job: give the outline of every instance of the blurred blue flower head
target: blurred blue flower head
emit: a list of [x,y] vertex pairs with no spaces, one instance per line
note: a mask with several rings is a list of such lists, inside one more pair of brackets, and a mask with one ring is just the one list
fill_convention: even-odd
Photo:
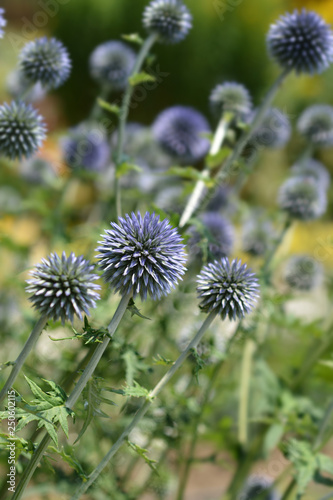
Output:
[[123,90],[126,86],[135,64],[136,56],[135,52],[128,46],[124,43],[119,41],[108,41],[96,47],[90,56],[89,63],[90,71],[92,78],[98,82],[102,86],[106,86],[116,91]]
[[187,8],[181,0],[154,0],[144,9],[143,20],[143,25],[149,33],[156,33],[160,42],[167,44],[174,44],[180,42],[185,38],[192,27],[192,16]]

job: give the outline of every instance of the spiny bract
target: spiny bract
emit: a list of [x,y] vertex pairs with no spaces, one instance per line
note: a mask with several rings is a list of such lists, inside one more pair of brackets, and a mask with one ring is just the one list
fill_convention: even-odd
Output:
[[145,9],[143,15],[143,25],[149,33],[156,33],[160,42],[167,44],[174,44],[180,42],[185,38],[192,27],[192,17],[187,7],[179,0],[153,0]]
[[146,212],[143,218],[138,211],[138,215],[133,214],[118,218],[118,224],[111,222],[112,229],[105,231],[103,241],[99,242],[101,246],[97,248],[100,267],[104,272],[102,277],[116,291],[123,295],[133,292],[133,297],[140,295],[142,300],[146,300],[148,294],[155,300],[170,293],[185,272],[184,264],[186,260],[182,240],[177,230],[171,227],[168,220],[159,221],[159,216]]
[[314,12],[303,9],[300,13],[296,10],[292,13],[288,13],[281,17],[276,23],[272,25],[267,36],[267,42],[269,54],[284,68],[297,71],[295,73],[320,73],[329,67],[333,59],[333,34],[330,27],[321,16]]
[[204,312],[215,312],[220,315],[223,320],[227,317],[231,320],[241,319],[253,309],[258,297],[258,280],[252,272],[248,269],[246,264],[242,264],[240,260],[235,259],[230,263],[227,257],[210,264],[204,267],[197,279],[198,284],[197,288],[199,300],[201,298],[200,307]]
[[61,42],[54,38],[49,39],[46,37],[42,37],[27,43],[23,48],[20,54],[20,67],[26,78],[31,82],[35,83],[40,82],[46,89],[55,89],[62,85],[69,77],[71,69],[71,61],[67,50]]
[[42,315],[46,315],[56,321],[61,318],[63,324],[67,320],[73,321],[75,313],[82,320],[82,311],[89,316],[89,308],[96,308],[96,302],[100,297],[96,290],[100,289],[99,285],[92,283],[100,277],[92,272],[95,266],[81,256],[76,257],[72,252],[68,258],[64,251],[60,258],[56,253],[51,254],[47,259],[42,259],[42,263],[37,265],[35,269],[30,272],[32,279],[27,280],[28,285],[26,291],[33,294],[29,299],[33,305]]
[[0,106],[0,153],[9,158],[13,159],[32,156],[40,147],[46,136],[46,127],[42,118],[32,106],[21,101],[17,102],[14,101],[9,104],[7,102]]
[[108,41],[97,46],[92,53],[89,60],[90,71],[92,78],[96,80],[100,85],[105,85],[117,91],[122,90],[127,86],[128,79],[131,74],[134,67],[136,56],[135,52],[123,42],[115,41]]

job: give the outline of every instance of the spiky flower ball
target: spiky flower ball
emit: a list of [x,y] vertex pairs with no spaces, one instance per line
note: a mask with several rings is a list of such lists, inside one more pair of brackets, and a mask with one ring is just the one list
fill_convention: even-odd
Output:
[[20,67],[27,80],[33,83],[39,82],[47,89],[55,89],[62,85],[69,77],[71,69],[71,61],[67,50],[61,42],[54,38],[49,39],[46,37],[42,37],[29,42],[24,46],[20,54]]
[[40,82],[33,85],[27,80],[25,76],[21,70],[15,70],[8,75],[6,83],[6,87],[8,92],[12,98],[18,100],[22,96],[24,96],[24,102],[31,102],[38,101],[44,98],[46,94],[46,90],[42,86]]
[[297,129],[302,136],[316,146],[321,147],[329,147],[333,146],[333,107],[328,105],[315,105],[306,109],[301,115],[297,124]]
[[209,313],[214,311],[224,319],[227,317],[231,320],[241,319],[252,310],[257,300],[259,287],[258,280],[252,272],[248,269],[246,264],[242,264],[240,260],[235,259],[231,262],[226,258],[221,259],[204,267],[197,279],[198,284],[197,289],[200,301],[200,308],[205,312]]
[[254,145],[258,147],[277,148],[282,148],[289,141],[291,134],[291,125],[287,115],[277,108],[270,108],[266,113],[263,121],[260,127],[254,134],[251,140],[251,145]]
[[274,24],[270,28],[267,38],[268,49],[270,56],[278,62],[283,68],[293,70],[297,73],[320,73],[329,67],[333,59],[333,34],[330,27],[321,16],[314,12],[303,9],[300,13],[296,10],[292,13],[288,13],[283,16]]
[[313,179],[309,177],[294,177],[289,179],[281,186],[278,197],[278,201],[280,208],[288,213],[291,218],[307,221],[317,219],[325,213],[327,205],[327,197],[324,189]]
[[323,279],[323,268],[321,264],[310,256],[304,255],[298,255],[290,258],[286,265],[285,276],[286,281],[291,288],[299,290],[308,291],[320,285]]
[[[253,475],[249,477],[247,481],[243,490],[237,500],[256,500],[260,498],[263,500],[279,500],[282,498],[279,494],[275,489],[269,490],[274,482],[271,479],[266,477]],[[263,492],[267,491],[267,495],[263,496]]]
[[133,70],[136,58],[135,52],[128,46],[125,43],[117,41],[108,41],[97,46],[92,53],[89,60],[90,72],[93,79],[103,86],[108,86],[117,91],[123,90],[126,86],[129,78]]
[[234,232],[233,227],[229,221],[217,213],[211,212],[206,212],[201,215],[199,223],[196,227],[192,227],[190,231],[191,237],[188,243],[191,250],[191,254],[210,260],[215,260],[229,255],[232,249],[234,238]]
[[63,324],[67,319],[73,322],[75,314],[82,320],[82,312],[89,315],[89,309],[96,307],[96,302],[100,297],[98,291],[101,287],[94,282],[100,277],[92,271],[94,271],[94,266],[82,256],[77,257],[72,252],[68,258],[64,251],[60,258],[56,253],[51,254],[47,259],[42,259],[42,263],[37,265],[35,269],[31,272],[32,279],[27,280],[28,285],[26,291],[32,295],[29,299],[41,315],[46,315],[56,321],[60,318]]
[[98,124],[83,123],[69,131],[69,135],[61,140],[61,145],[65,162],[69,167],[74,169],[77,168],[94,171],[101,171],[107,166],[110,158],[110,149],[106,132],[104,128]]
[[215,114],[220,116],[228,112],[233,114],[238,118],[244,118],[249,114],[252,108],[252,100],[249,91],[241,84],[234,82],[226,82],[216,86],[211,93],[210,98],[210,102],[212,109]]
[[158,39],[161,43],[168,44],[175,44],[185,39],[192,27],[192,17],[188,9],[181,0],[153,0],[145,9],[143,15],[143,25],[149,33],[154,33],[158,35]]
[[4,12],[5,12],[3,8],[0,8],[0,39],[3,38],[4,34],[4,31],[5,30],[1,29],[5,27],[7,23],[3,16]]
[[0,106],[0,154],[12,159],[25,157],[28,158],[38,150],[46,136],[46,127],[42,118],[32,106],[21,101],[17,102],[14,101],[9,104],[5,103]]
[[272,245],[275,237],[274,231],[269,221],[263,221],[256,217],[254,217],[248,221],[244,225],[243,229],[242,242],[242,250],[247,253],[254,256],[261,256],[265,255]]
[[170,293],[185,272],[184,264],[186,260],[182,240],[176,229],[171,228],[168,220],[159,221],[159,216],[147,212],[142,218],[141,213],[128,215],[118,218],[118,224],[111,222],[111,230],[106,230],[103,239],[97,249],[100,267],[104,271],[103,276],[105,281],[110,284],[111,288],[123,295],[133,292],[133,297],[140,295],[142,300],[146,300],[148,295],[154,300],[158,299]]
[[324,165],[320,162],[316,160],[312,159],[306,159],[293,165],[291,169],[292,174],[294,175],[306,177],[308,176],[316,180],[325,190],[329,188],[330,182],[330,175],[328,171]]
[[208,153],[210,146],[209,140],[201,135],[210,131],[210,127],[205,117],[200,113],[191,107],[179,106],[175,106],[167,109],[160,113],[153,124],[153,135],[156,140],[164,150],[182,164],[190,164],[198,162]]

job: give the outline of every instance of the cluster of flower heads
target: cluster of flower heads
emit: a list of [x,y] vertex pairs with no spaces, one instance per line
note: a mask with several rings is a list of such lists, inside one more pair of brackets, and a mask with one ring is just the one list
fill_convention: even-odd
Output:
[[21,101],[16,102],[14,100],[11,104],[5,103],[0,106],[0,153],[11,159],[26,157],[33,155],[40,147],[46,136],[46,127],[41,116],[34,110],[30,104],[26,104]]
[[43,315],[45,315],[54,320],[61,319],[63,324],[67,319],[73,322],[75,314],[82,320],[82,311],[89,316],[89,309],[96,307],[96,302],[100,297],[97,291],[101,287],[94,282],[100,277],[93,272],[95,266],[81,256],[77,257],[72,252],[68,258],[64,252],[60,258],[55,252],[45,259],[30,273],[33,278],[28,280],[27,292],[32,294],[29,299],[35,308]]
[[110,147],[108,141],[107,134],[104,128],[98,124],[83,123],[70,130],[68,136],[67,136],[61,140],[61,145],[65,162],[71,168],[78,168],[95,171],[102,171],[107,165],[110,158]]
[[143,15],[143,25],[149,33],[157,35],[160,42],[166,44],[175,44],[183,40],[188,34],[192,26],[192,17],[188,9],[181,0],[153,0],[145,9]]
[[4,30],[2,29],[5,27],[7,23],[4,17],[3,16],[4,12],[5,12],[3,8],[0,8],[0,39],[3,38],[4,34]]
[[135,52],[128,46],[124,43],[119,41],[108,41],[96,47],[90,56],[89,63],[91,76],[95,80],[102,86],[111,87],[109,88],[118,91],[122,90],[127,86],[128,79],[132,72],[134,67],[136,56]]
[[300,13],[296,10],[292,13],[288,13],[280,18],[276,23],[272,25],[267,36],[267,42],[269,54],[285,69],[294,70],[298,73],[320,73],[329,67],[333,60],[333,34],[329,25],[317,13],[303,9]]
[[233,114],[236,118],[243,119],[248,116],[252,109],[252,101],[250,93],[245,86],[236,82],[225,82],[222,84],[218,84],[212,91],[210,97],[210,103],[212,110],[217,116],[221,116],[227,113]]
[[323,266],[318,261],[307,255],[294,255],[288,261],[285,270],[285,280],[291,288],[304,291],[308,291],[320,285],[323,280]]
[[205,117],[201,113],[190,107],[178,106],[174,106],[165,110],[158,115],[152,127],[154,138],[164,150],[182,164],[190,164],[198,162],[208,153],[210,146],[209,140],[202,135],[211,131],[210,127]]
[[231,262],[226,258],[222,258],[221,260],[210,263],[204,267],[197,280],[198,284],[197,289],[200,302],[200,308],[205,312],[209,313],[214,312],[224,320],[227,316],[231,320],[241,319],[252,310],[257,300],[259,287],[257,277],[247,267],[247,265],[236,259]]
[[55,89],[62,85],[69,77],[71,69],[71,61],[67,50],[61,42],[54,38],[49,39],[46,37],[42,37],[27,43],[23,48],[20,54],[20,68],[27,80],[32,83],[39,83],[47,89]]
[[191,251],[191,255],[194,255],[209,261],[228,256],[231,252],[234,240],[234,232],[232,224],[224,217],[215,212],[205,212],[200,216],[197,226],[190,228],[190,232],[191,236],[188,243]]
[[315,147],[327,148],[333,146],[333,107],[328,105],[322,104],[324,105],[313,105],[306,109],[301,115],[298,121],[297,126],[298,132]]

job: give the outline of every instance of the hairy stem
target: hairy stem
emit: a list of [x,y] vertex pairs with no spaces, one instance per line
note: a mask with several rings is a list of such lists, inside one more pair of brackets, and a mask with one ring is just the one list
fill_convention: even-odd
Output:
[[38,321],[35,326],[30,335],[17,359],[13,364],[12,370],[7,380],[0,393],[0,404],[2,403],[7,394],[9,389],[11,388],[15,381],[26,359],[33,348],[45,326],[47,322],[47,316],[43,315]]
[[[68,398],[65,404],[67,408],[72,408],[75,404],[80,396],[88,381],[92,375],[95,369],[110,341],[126,311],[131,295],[130,293],[122,298],[114,315],[108,327],[109,336],[105,337],[104,341],[97,346],[87,365],[73,391]],[[18,500],[22,497],[23,493],[40,461],[42,458],[51,440],[50,434],[46,434],[40,443],[23,474],[14,494],[11,500]]]
[[[117,174],[117,167],[119,167],[123,161],[123,154],[125,138],[125,131],[131,100],[133,94],[134,86],[128,83],[123,99],[119,117],[118,134],[118,140],[115,157],[116,169]],[[131,78],[139,73],[148,54],[158,37],[158,34],[151,34],[144,42],[138,55],[130,78]],[[116,175],[115,182],[117,214],[119,218],[121,214],[121,191],[119,181]]]
[[153,403],[153,400],[168,383],[179,368],[180,368],[192,349],[196,347],[213,321],[216,316],[216,312],[211,312],[208,316],[203,324],[194,338],[172,366],[150,393],[146,400],[142,405],[130,423],[125,429],[121,435],[91,474],[86,482],[82,483],[76,492],[72,497],[71,500],[78,500],[88,489],[94,482],[112,458],[117,452],[133,429],[134,429],[146,413]]

